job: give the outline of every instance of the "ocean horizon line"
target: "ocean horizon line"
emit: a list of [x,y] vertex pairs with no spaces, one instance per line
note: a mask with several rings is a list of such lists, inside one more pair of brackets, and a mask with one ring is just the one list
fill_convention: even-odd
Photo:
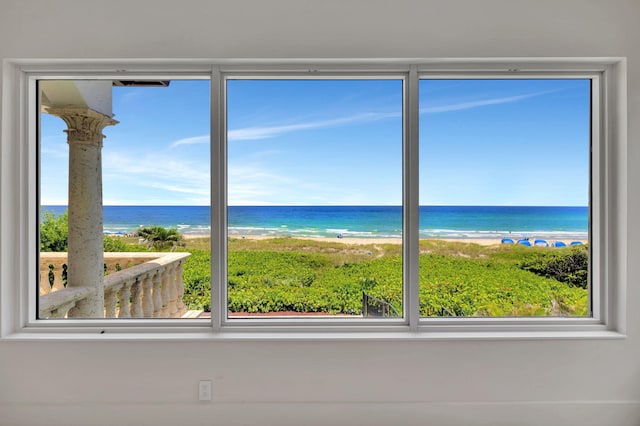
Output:
[[[421,238],[518,238],[537,237],[563,239],[587,239],[589,227],[589,209],[584,206],[432,206],[419,206],[419,230]],[[231,237],[243,235],[321,237],[401,238],[403,233],[403,221],[402,206],[358,205],[323,206],[230,206],[227,210],[227,232]],[[209,235],[212,228],[210,206],[104,206],[103,230],[108,233],[121,234],[131,233],[144,226],[160,226],[177,229],[182,234]],[[43,206],[43,212],[49,210],[56,214],[63,213],[68,206]]]

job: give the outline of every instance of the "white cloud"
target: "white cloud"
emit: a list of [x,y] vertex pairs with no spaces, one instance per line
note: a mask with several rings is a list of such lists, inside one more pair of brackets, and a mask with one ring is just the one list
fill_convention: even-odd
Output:
[[238,166],[230,165],[228,178],[229,186],[228,203],[231,205],[262,205],[279,204],[284,197],[296,186],[296,180],[292,178],[287,177],[266,171],[258,166],[250,165]]
[[[273,138],[283,134],[296,131],[335,127],[350,124],[369,122],[400,117],[400,113],[392,112],[387,113],[363,113],[345,117],[326,120],[305,122],[280,126],[250,127],[232,130],[228,132],[228,141],[255,140]],[[420,114],[431,113],[436,113],[462,110],[476,108],[485,106],[517,102],[523,100],[549,93],[549,91],[541,92],[505,97],[484,99],[452,104],[425,107],[420,109]],[[173,143],[172,146],[176,146],[180,144],[195,143],[203,143],[199,141],[200,137],[184,139]]]
[[[257,163],[248,164],[238,161],[229,165],[229,183],[228,204],[236,206],[245,205],[310,205],[397,204],[390,201],[386,192],[370,193],[356,183],[352,185],[347,182],[338,184],[334,180],[320,181],[311,180],[298,177],[290,177],[270,171],[268,166]],[[391,198],[395,201],[400,196],[396,194]]]
[[391,118],[400,117],[400,113],[363,113],[350,116],[328,120],[314,121],[280,126],[262,127],[253,127],[231,130],[228,133],[228,141],[250,140],[254,140],[272,138],[282,134],[297,131],[332,127],[350,124],[375,121]]
[[425,107],[420,109],[420,114],[431,113],[435,113],[464,110],[486,106],[493,105],[517,102],[523,100],[549,93],[551,92],[548,91],[512,96],[508,97],[494,98],[472,101],[464,102],[453,104]]
[[114,204],[115,199],[120,204],[208,204],[210,182],[209,163],[208,158],[200,159],[183,159],[162,151],[134,155],[124,152],[104,151],[103,156],[103,175],[105,204]]
[[168,147],[173,148],[183,145],[204,144],[208,144],[210,141],[210,135],[206,134],[208,135],[203,135],[192,137],[180,139],[171,143]]
[[40,145],[40,154],[42,158],[68,159],[69,154],[69,150],[68,146],[65,142],[61,143],[57,143],[43,138]]
[[[387,113],[364,113],[338,118],[297,123],[279,126],[250,127],[228,130],[228,141],[259,140],[273,138],[283,134],[297,131],[327,128],[351,124],[377,121],[392,118],[400,117],[402,113],[391,112]],[[420,109],[420,114],[456,111],[500,104],[516,102],[544,94],[550,93],[547,91],[515,96],[494,98],[443,105],[425,107]],[[168,147],[173,148],[183,145],[206,144],[210,142],[210,135],[202,135],[180,139],[171,143]]]
[[202,188],[183,186],[173,184],[169,184],[156,182],[146,182],[146,186],[153,188],[159,189],[172,192],[178,192],[187,194],[204,195],[208,195],[209,193],[208,187]]

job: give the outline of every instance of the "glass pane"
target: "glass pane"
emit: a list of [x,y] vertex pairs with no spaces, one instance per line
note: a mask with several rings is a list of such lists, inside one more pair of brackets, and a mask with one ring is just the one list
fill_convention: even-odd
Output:
[[455,317],[571,316],[589,316],[589,252],[590,154],[590,79],[435,80],[423,79],[420,86],[420,316]]
[[402,80],[227,80],[228,138],[228,314],[230,318],[269,317],[321,317],[328,318],[401,317],[402,313]]
[[210,192],[209,137],[210,93],[208,80],[175,80],[133,81],[87,80],[83,81],[43,80],[38,82],[39,102],[39,203],[40,209],[39,318],[172,318],[195,317],[210,309]]

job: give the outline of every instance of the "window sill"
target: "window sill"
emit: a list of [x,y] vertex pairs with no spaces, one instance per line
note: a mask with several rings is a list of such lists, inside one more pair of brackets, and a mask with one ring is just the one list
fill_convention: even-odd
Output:
[[299,327],[295,329],[287,328],[232,328],[222,331],[216,331],[203,323],[178,328],[162,327],[77,327],[53,328],[35,327],[27,328],[3,337],[1,341],[156,341],[160,342],[181,341],[201,342],[205,341],[220,342],[248,341],[289,342],[332,341],[338,342],[355,341],[510,341],[567,340],[617,340],[627,338],[624,333],[607,329],[603,326],[574,326],[560,330],[543,327],[523,327],[503,328],[492,330],[488,327],[477,329],[466,327],[439,329],[422,327],[416,331],[411,331],[404,327],[395,327],[384,330],[377,329],[346,330],[316,329]]

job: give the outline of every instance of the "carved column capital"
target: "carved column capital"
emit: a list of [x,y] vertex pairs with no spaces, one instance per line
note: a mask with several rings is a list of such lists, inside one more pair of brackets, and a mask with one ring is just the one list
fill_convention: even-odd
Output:
[[65,131],[67,134],[67,140],[69,144],[74,143],[78,143],[92,145],[98,147],[102,147],[102,141],[104,137],[102,131],[106,126],[119,124],[117,121],[106,115],[87,108],[80,108],[68,107],[66,108],[48,108],[47,113],[63,119],[69,128]]

